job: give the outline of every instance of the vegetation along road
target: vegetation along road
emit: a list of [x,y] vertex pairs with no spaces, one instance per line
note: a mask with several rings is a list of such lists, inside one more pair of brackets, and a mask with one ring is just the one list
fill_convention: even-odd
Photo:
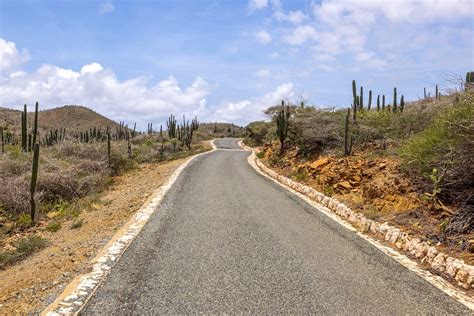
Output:
[[[248,151],[218,150],[194,159],[181,174],[157,211],[82,311],[85,314],[204,313],[267,313],[386,314],[469,314],[467,309],[356,235],[330,219],[296,196],[255,172],[247,162]],[[225,139],[215,142],[218,148],[239,148],[235,140]]]

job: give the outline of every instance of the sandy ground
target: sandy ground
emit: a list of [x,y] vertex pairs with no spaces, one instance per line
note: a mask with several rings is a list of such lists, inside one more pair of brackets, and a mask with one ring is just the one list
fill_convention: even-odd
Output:
[[0,314],[19,314],[39,312],[53,301],[73,278],[79,274],[87,272],[90,267],[90,261],[108,241],[114,234],[151,196],[154,190],[164,183],[171,173],[188,158],[163,163],[145,164],[134,170],[114,179],[114,185],[101,194],[100,200],[91,211],[83,212],[80,216],[83,220],[83,224],[80,228],[72,230],[69,223],[63,223],[62,228],[54,233],[41,234],[51,242],[48,247],[19,263],[0,272]]

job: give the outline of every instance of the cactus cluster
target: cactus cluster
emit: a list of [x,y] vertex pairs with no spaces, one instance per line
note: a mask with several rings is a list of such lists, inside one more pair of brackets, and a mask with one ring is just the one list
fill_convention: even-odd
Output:
[[[352,109],[352,120],[355,124],[357,120],[357,112],[366,110],[371,111],[372,109],[372,97],[373,95],[372,90],[369,90],[368,101],[367,106],[368,107],[364,108],[364,100],[363,93],[364,90],[362,86],[360,88],[360,95],[357,95],[356,81],[352,79],[352,92],[353,96]],[[403,112],[405,104],[403,95],[400,100],[400,105],[398,102],[398,96],[397,89],[398,88],[394,87],[393,92],[393,101],[391,105],[389,104],[386,105],[386,99],[384,93],[381,100],[380,95],[377,95],[377,105],[375,109],[379,111],[399,112]],[[403,106],[401,105],[403,101]],[[426,88],[425,91],[426,94]]]
[[174,116],[175,115],[171,115],[167,122],[168,136],[171,139],[176,138],[176,120]]

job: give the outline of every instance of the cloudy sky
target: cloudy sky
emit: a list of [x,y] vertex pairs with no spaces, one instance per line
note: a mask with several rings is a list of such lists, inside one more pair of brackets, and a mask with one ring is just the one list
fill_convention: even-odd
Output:
[[351,102],[351,80],[355,79],[376,94],[390,94],[394,86],[408,99],[416,99],[422,95],[424,86],[434,91],[434,84],[447,85],[442,76],[449,74],[463,74],[468,70],[474,70],[474,1],[470,0],[249,0],[178,0],[156,1],[146,0],[104,1],[82,0],[0,0],[0,106],[20,109],[22,104],[39,101],[43,109],[68,104],[84,105],[116,120],[139,123],[143,128],[147,122],[162,123],[169,114],[198,115],[201,121],[227,121],[243,124],[264,117],[262,111],[282,99],[296,101],[303,99],[321,107],[332,106],[347,107]]

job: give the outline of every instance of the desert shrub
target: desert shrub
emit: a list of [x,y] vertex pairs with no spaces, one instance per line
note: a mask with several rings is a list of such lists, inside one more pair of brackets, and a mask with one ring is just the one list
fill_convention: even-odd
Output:
[[340,145],[342,141],[341,132],[341,122],[339,118],[341,115],[338,113],[327,112],[310,107],[296,110],[290,120],[289,133],[289,142],[298,147],[298,153],[304,156],[306,155],[319,154],[325,150],[333,148]]
[[18,229],[23,230],[28,228],[32,226],[33,224],[33,223],[29,214],[22,214],[16,219],[15,224],[15,228]]
[[80,218],[75,219],[72,223],[71,222],[70,229],[77,229],[81,227],[82,227],[83,223],[83,220]]
[[47,240],[35,235],[28,237],[26,237],[20,240],[15,244],[16,249],[15,251],[11,251],[0,253],[0,269],[4,269],[5,267],[21,260],[34,253],[39,251],[44,248],[47,244]]
[[61,227],[61,223],[58,221],[51,221],[45,228],[45,230],[51,232],[57,232]]
[[247,145],[252,146],[260,146],[267,142],[272,140],[272,136],[275,132],[275,128],[273,122],[267,122],[260,121],[256,122],[251,122],[245,129],[245,136],[244,141]]
[[400,148],[399,152],[405,163],[406,167],[413,168],[421,173],[430,174],[434,168],[446,173],[443,183],[445,189],[461,192],[472,191],[472,183],[474,183],[474,153],[472,150],[474,143],[474,92],[463,94],[459,99],[459,103],[446,109],[438,114],[433,121],[426,129],[415,136],[407,143]]

